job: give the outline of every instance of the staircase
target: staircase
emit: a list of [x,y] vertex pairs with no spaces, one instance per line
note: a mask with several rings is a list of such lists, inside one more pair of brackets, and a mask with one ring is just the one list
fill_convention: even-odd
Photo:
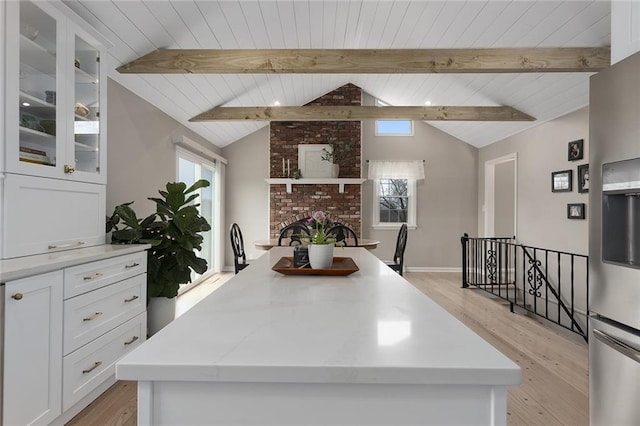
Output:
[[588,256],[522,245],[517,243],[513,237],[473,238],[465,234],[461,237],[462,249],[462,288],[471,287],[481,289],[507,302],[512,313],[516,306],[578,334],[587,341],[588,286]]

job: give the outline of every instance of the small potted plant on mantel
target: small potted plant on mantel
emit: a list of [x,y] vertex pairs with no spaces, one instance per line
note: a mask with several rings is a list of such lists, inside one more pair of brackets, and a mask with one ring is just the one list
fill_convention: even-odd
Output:
[[350,160],[353,156],[352,147],[353,149],[352,143],[336,142],[335,138],[330,138],[329,142],[330,148],[323,148],[321,159],[328,162],[332,163],[333,166],[332,171],[332,178],[336,178],[339,177],[339,167],[341,162],[344,166],[345,161]]
[[148,198],[156,203],[157,211],[141,220],[130,206],[133,201],[116,206],[111,217],[106,218],[106,231],[111,233],[112,244],[151,244],[147,257],[147,284],[148,320],[149,334],[152,335],[174,319],[175,315],[175,301],[180,285],[191,282],[191,271],[202,274],[208,269],[206,260],[196,255],[196,250],[201,250],[203,239],[202,233],[211,229],[206,219],[201,216],[197,208],[200,205],[191,203],[199,196],[195,191],[200,188],[209,187],[209,181],[199,180],[188,188],[185,183],[167,183],[165,191],[159,191],[162,198]]

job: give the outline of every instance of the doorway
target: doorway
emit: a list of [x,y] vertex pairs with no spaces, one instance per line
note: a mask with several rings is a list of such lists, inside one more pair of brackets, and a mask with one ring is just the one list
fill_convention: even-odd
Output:
[[513,153],[505,156],[490,160],[485,163],[485,187],[484,210],[485,214],[484,227],[484,237],[511,237],[517,235],[517,153]]

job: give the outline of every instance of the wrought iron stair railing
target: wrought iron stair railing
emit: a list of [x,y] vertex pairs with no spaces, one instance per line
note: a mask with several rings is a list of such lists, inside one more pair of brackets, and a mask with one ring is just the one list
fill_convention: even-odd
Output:
[[514,237],[473,238],[465,234],[461,237],[462,249],[462,287],[466,288],[472,286],[483,290],[509,303],[511,312],[517,306],[578,334],[587,340],[586,328],[588,308],[588,256],[572,253],[517,244]]

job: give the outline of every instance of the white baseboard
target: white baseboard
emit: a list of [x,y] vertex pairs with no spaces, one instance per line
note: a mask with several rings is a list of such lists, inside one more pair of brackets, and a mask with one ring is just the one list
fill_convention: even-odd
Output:
[[453,273],[462,273],[462,267],[405,267],[405,272],[425,272],[434,273],[438,272]]

